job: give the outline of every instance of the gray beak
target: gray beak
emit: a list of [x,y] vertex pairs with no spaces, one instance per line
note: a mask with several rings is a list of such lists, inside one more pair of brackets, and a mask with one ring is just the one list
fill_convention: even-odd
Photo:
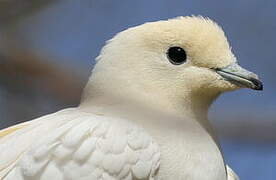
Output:
[[259,79],[257,75],[251,72],[244,69],[240,66],[238,64],[234,63],[224,68],[218,68],[214,70],[226,80],[230,81],[235,84],[241,87],[245,87],[250,88],[256,90],[263,90],[263,85],[261,81]]

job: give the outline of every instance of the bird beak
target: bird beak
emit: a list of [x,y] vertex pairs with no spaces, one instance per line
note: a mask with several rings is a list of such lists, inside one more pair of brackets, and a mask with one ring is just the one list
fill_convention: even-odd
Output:
[[218,68],[214,70],[225,79],[225,80],[230,81],[235,84],[241,87],[252,88],[250,89],[259,90],[263,90],[263,85],[261,81],[259,79],[257,75],[243,68],[236,63],[235,63],[223,68]]

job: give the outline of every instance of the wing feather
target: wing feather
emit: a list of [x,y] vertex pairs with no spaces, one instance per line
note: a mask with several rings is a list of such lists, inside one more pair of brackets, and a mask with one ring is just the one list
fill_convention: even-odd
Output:
[[30,147],[33,144],[41,137],[48,133],[57,126],[61,125],[63,121],[67,119],[71,116],[74,116],[72,109],[67,109],[50,115],[44,116],[40,118],[20,124],[0,131],[4,135],[0,137],[0,179],[2,179],[13,167],[21,158],[22,156]]
[[[29,130],[21,135],[29,134],[28,144],[19,150],[22,154],[17,160],[13,158],[8,158],[8,165],[13,164],[9,169],[4,179],[22,179],[27,180],[48,179],[52,177],[57,180],[74,179],[99,179],[116,180],[133,179],[140,180],[153,179],[159,167],[160,154],[158,146],[148,134],[142,129],[133,124],[121,119],[102,116],[81,112],[75,109],[75,112],[52,115],[47,119],[29,125]],[[16,141],[11,147],[8,140],[2,142],[6,142],[7,151],[17,143]],[[10,140],[15,140],[10,136]],[[21,153],[17,152],[15,154],[19,155]],[[7,171],[4,169],[0,171]]]
[[239,180],[239,178],[235,172],[227,165],[226,164],[227,174],[227,180]]

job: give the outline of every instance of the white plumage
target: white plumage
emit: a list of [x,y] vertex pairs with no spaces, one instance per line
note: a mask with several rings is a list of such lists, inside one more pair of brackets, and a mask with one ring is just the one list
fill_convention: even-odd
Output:
[[[4,168],[9,168],[8,173],[3,174],[4,179],[30,180],[39,179],[46,180],[51,179],[120,179],[124,180],[131,179],[140,179],[153,178],[159,165],[160,154],[158,146],[148,134],[142,129],[128,121],[96,115],[92,115],[75,109],[69,109],[47,116],[43,117],[34,121],[24,129],[19,130],[7,137],[9,141],[5,141],[4,137],[0,142],[1,154],[1,159],[9,159]],[[11,155],[10,151],[10,147],[19,145],[22,141],[27,147],[24,151],[24,156],[19,149],[15,149],[16,152]]]
[[[237,180],[235,173],[225,164],[214,132],[207,118],[208,108],[215,98],[223,92],[244,87],[261,90],[262,86],[256,75],[243,69],[238,65],[225,36],[220,27],[211,20],[200,17],[183,17],[164,21],[149,23],[126,30],[117,35],[103,48],[96,65],[84,91],[82,102],[78,108],[67,109],[21,124],[0,131],[0,178],[4,180],[46,180],[50,179],[61,180],[189,180]],[[176,47],[186,53],[182,64],[173,63],[168,50],[172,47]]]

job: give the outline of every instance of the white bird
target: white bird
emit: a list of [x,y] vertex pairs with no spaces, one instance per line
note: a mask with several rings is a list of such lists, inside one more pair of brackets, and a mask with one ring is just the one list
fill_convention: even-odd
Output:
[[240,67],[237,63],[222,29],[210,19],[199,17],[180,17],[164,21],[152,22],[128,29],[118,34],[105,45],[97,59],[97,63],[84,91],[82,101],[78,107],[67,109],[21,124],[0,131],[0,179],[7,180],[111,180],[238,180],[237,176],[225,163],[215,134],[207,118],[208,109],[212,102],[223,92],[245,87],[261,90],[262,84],[256,75]]

